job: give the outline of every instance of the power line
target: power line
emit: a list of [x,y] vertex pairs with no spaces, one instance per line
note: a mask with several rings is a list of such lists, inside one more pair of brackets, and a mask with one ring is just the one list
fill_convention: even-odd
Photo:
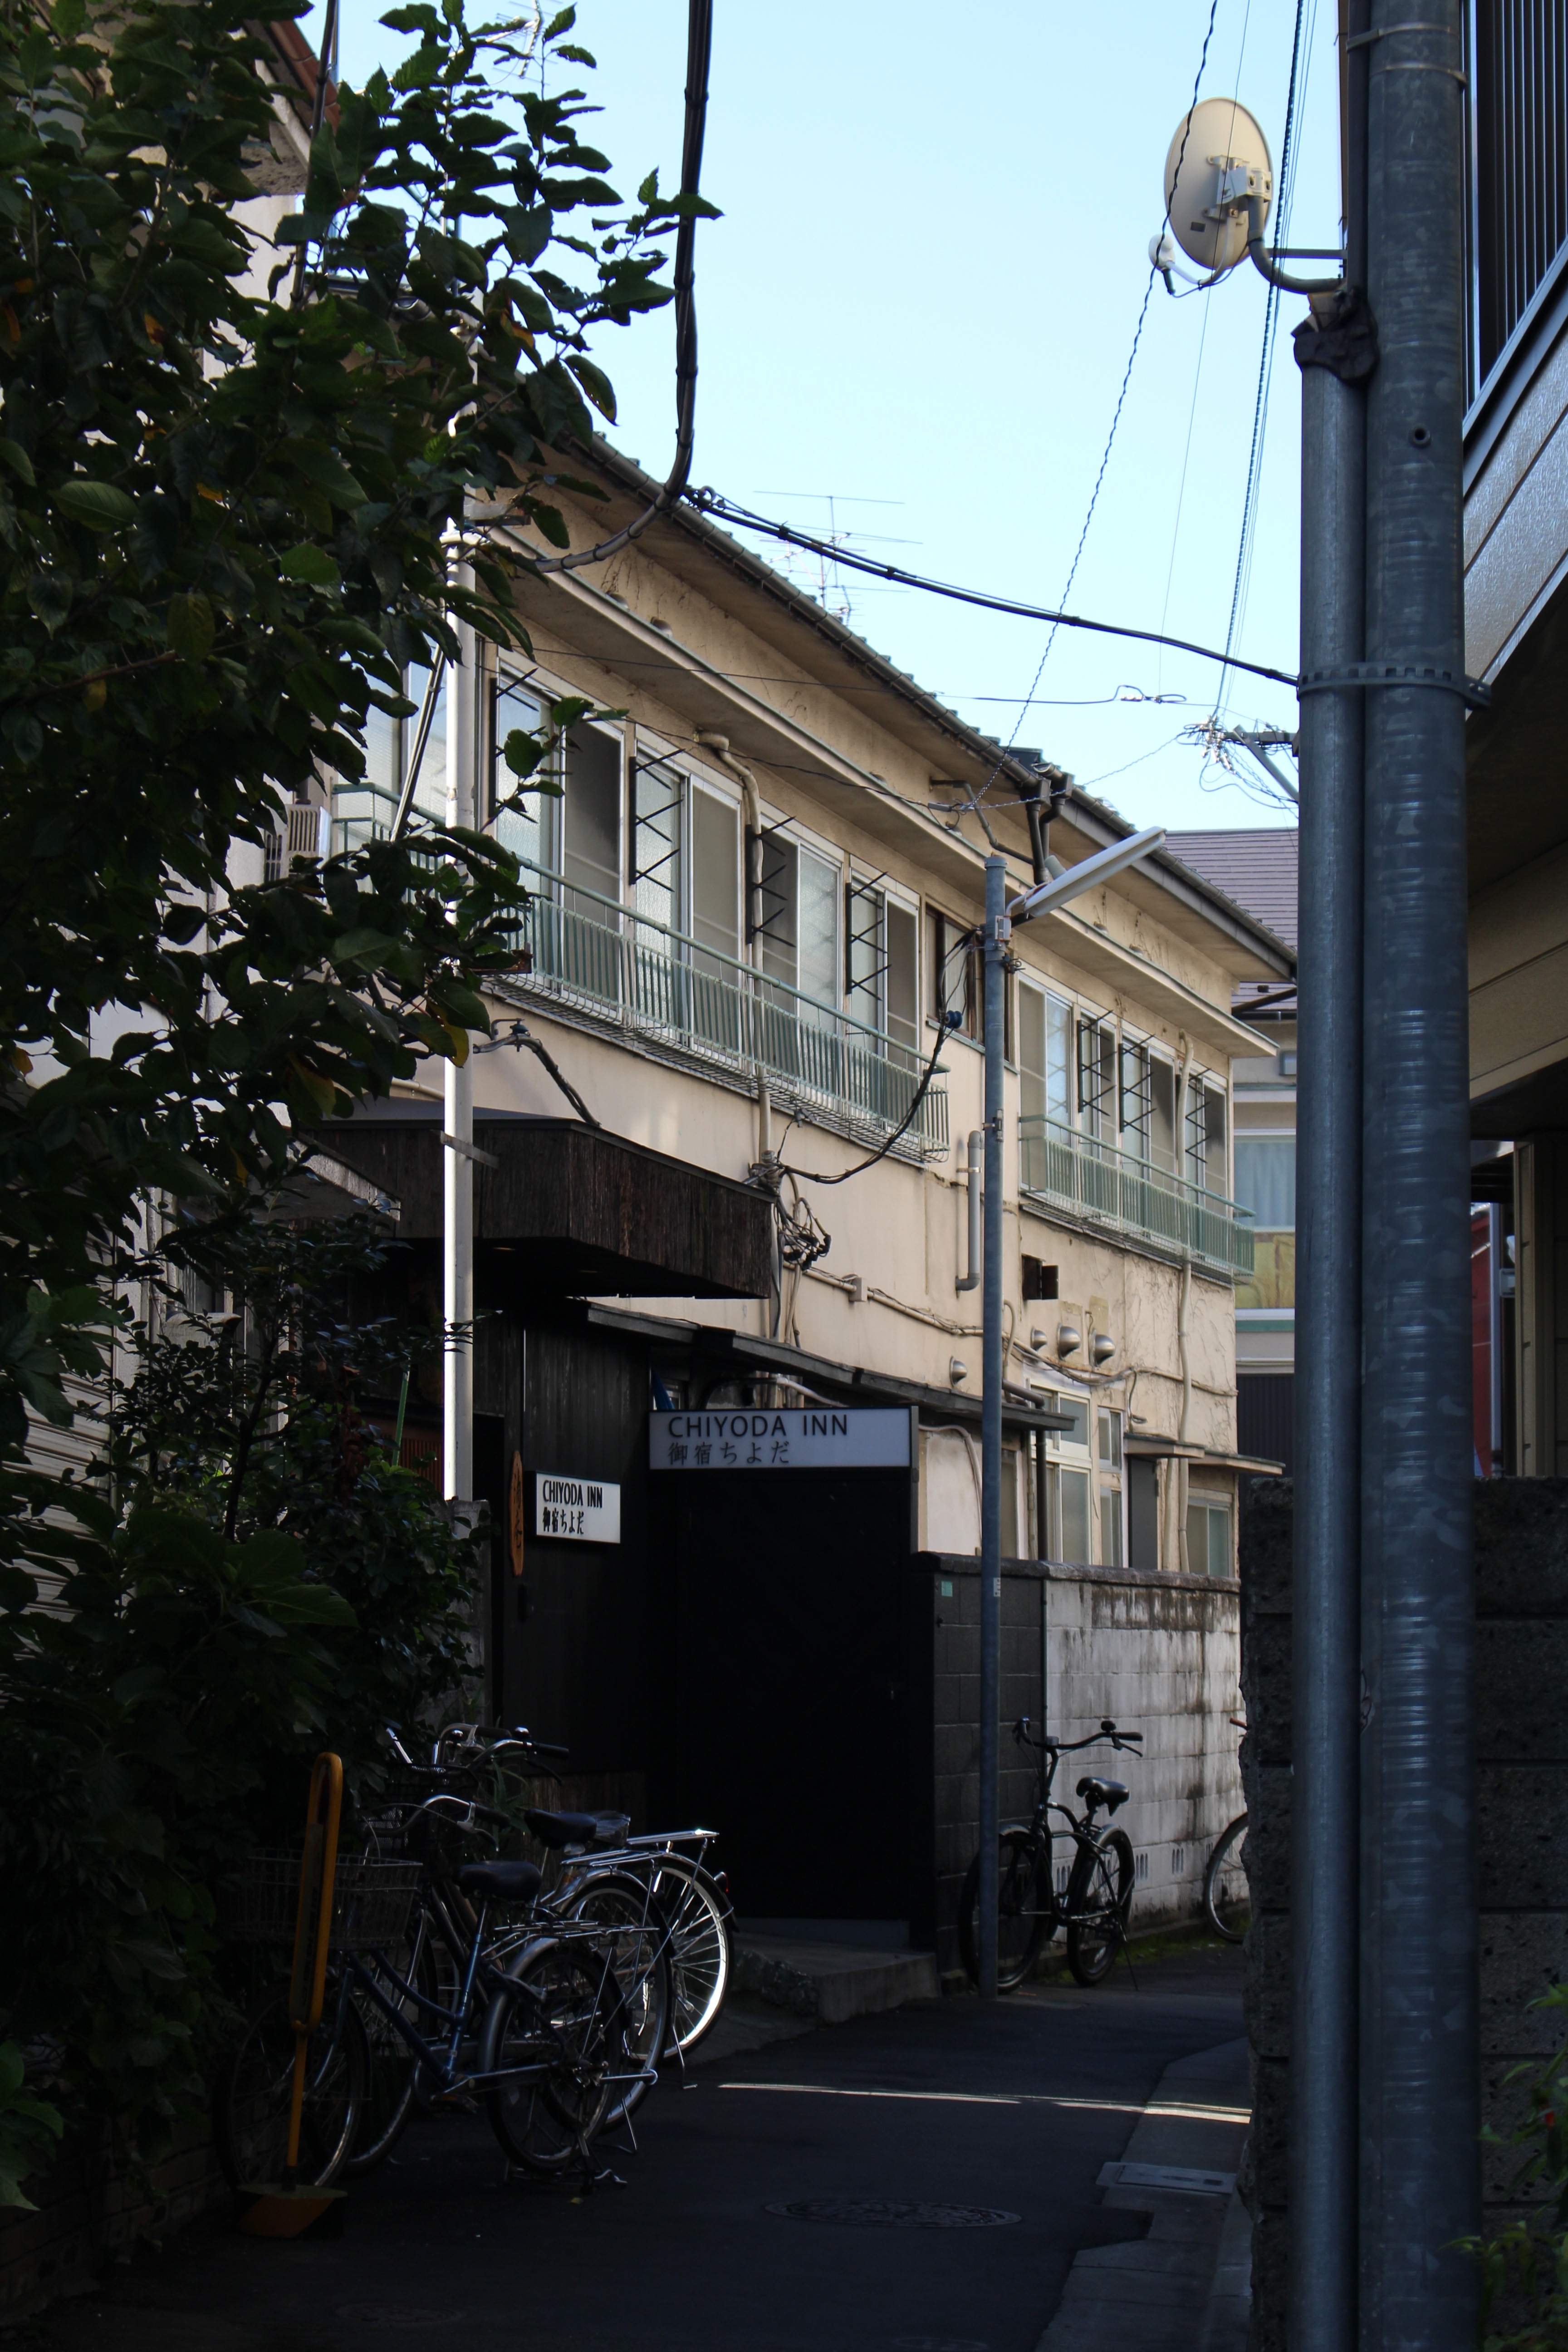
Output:
[[[1230,656],[1236,638],[1245,590],[1249,578],[1251,549],[1256,536],[1257,512],[1279,311],[1279,288],[1268,282],[1242,521],[1226,642],[1226,657]],[[1287,245],[1298,161],[1297,143],[1294,135],[1305,0],[1297,0],[1279,176],[1280,201],[1279,243]],[[1226,672],[1222,670],[1215,702],[1216,711],[1224,698]]]
[[682,494],[703,513],[791,544],[836,556],[839,563],[869,575],[989,611],[1180,650],[1295,689],[1300,683],[1298,673],[1231,656],[1217,649],[1153,631],[1097,620],[938,581],[873,559],[858,557],[739,506],[711,488],[689,489]]

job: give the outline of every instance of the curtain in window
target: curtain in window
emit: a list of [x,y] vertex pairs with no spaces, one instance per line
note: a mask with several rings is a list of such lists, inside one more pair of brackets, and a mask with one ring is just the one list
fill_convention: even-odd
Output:
[[1236,1195],[1238,1204],[1252,1211],[1258,1231],[1292,1231],[1295,1225],[1296,1147],[1294,1135],[1249,1135],[1238,1132],[1235,1140],[1235,1171]]

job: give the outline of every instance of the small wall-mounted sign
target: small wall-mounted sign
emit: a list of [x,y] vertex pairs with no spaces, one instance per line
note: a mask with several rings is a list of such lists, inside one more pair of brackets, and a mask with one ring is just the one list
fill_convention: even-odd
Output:
[[616,1483],[539,1473],[535,1475],[534,1535],[538,1537],[606,1544],[620,1543],[620,1486]]
[[649,1415],[649,1463],[657,1470],[908,1467],[910,1460],[910,1412],[907,1409],[813,1407],[803,1409],[731,1409],[657,1412]]

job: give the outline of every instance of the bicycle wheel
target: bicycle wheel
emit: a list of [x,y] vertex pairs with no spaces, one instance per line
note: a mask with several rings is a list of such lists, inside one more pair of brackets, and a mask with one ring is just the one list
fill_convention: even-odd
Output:
[[[1049,1846],[1037,1843],[1030,1831],[1016,1828],[1001,1832],[998,1870],[997,1990],[1012,1990],[1024,1981],[1045,1940],[1055,1931],[1056,1911],[1049,1878]],[[958,1923],[961,1958],[972,1981],[979,1981],[979,1854],[971,1863],[961,1892]]]
[[671,2023],[671,1981],[668,1927],[650,1886],[628,1874],[605,1873],[593,1874],[571,1898],[571,1916],[604,1928],[605,1939],[595,1938],[595,1948],[607,1953],[620,1987],[627,2019],[627,2045],[638,2071],[638,2079],[618,2085],[604,2117],[609,2126],[634,2113],[653,2085],[654,2073],[666,2048]]
[[733,1972],[731,1909],[709,1874],[682,1855],[673,1853],[658,1857],[651,1876],[652,1890],[668,1927],[672,2009],[671,2030],[661,2055],[668,2061],[689,2055],[710,2030],[720,2015]]
[[[348,2177],[360,2177],[379,2166],[395,2147],[413,2113],[420,2062],[412,2047],[366,1990],[356,1985],[351,1997],[365,2032],[369,2063],[367,2091],[356,2144],[343,2169]],[[428,1938],[426,1918],[421,1910],[412,1937],[384,1952],[389,1968],[428,2002],[439,1999],[435,1962]],[[439,2035],[437,2021],[413,1997],[398,1994],[395,1985],[383,1980],[382,1988],[408,2022],[427,2040]]]
[[584,1942],[551,1937],[517,1955],[489,2006],[480,2040],[479,2070],[486,2074],[511,2070],[514,2078],[489,2090],[486,2108],[493,2132],[507,2157],[535,2175],[556,2176],[586,2150],[631,2068],[626,2009],[606,1959]]
[[1215,1843],[1205,1870],[1203,1890],[1204,1912],[1214,1931],[1227,1941],[1242,1942],[1250,1918],[1249,1887],[1246,1864],[1244,1842],[1249,1820],[1245,1812],[1230,1822]]
[[[282,1983],[262,1998],[250,2012],[241,2041],[218,2078],[214,2099],[215,2143],[224,2176],[232,2189],[279,2181],[286,2158],[296,2043],[289,2015],[289,1987]],[[340,2024],[336,1987],[329,1982],[323,2021],[309,2041],[297,2175],[300,2187],[326,2188],[341,2174],[353,2149],[364,2109],[370,2062],[363,2023],[353,2001],[344,2004]]]
[[1094,1846],[1080,1846],[1068,1884],[1067,1951],[1071,1972],[1079,1984],[1089,1988],[1100,1982],[1109,1972],[1119,1948],[1124,1942],[1135,1877],[1135,1861],[1130,1840],[1122,1831],[1111,1829]]

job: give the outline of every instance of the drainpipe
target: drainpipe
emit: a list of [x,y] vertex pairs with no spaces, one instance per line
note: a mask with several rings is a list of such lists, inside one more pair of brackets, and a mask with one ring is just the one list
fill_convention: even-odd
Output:
[[[744,959],[753,969],[753,992],[760,996],[762,942],[762,829],[760,793],[753,770],[731,753],[728,737],[715,732],[698,732],[696,743],[712,754],[718,763],[736,777],[742,787],[744,853]],[[772,1159],[771,1094],[766,1071],[759,1053],[756,1061],[759,1161]]]
[[965,1276],[955,1280],[955,1290],[962,1294],[980,1286],[982,1269],[981,1213],[982,1209],[981,1181],[984,1146],[984,1130],[973,1130],[967,1138],[967,1202],[968,1270]]

